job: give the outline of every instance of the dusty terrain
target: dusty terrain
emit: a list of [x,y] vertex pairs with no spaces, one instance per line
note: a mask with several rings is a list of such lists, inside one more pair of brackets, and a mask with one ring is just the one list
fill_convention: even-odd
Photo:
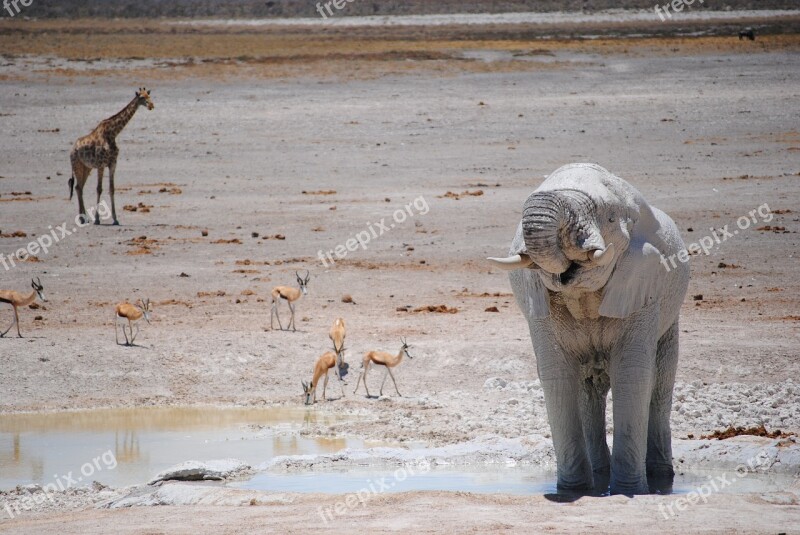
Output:
[[[0,33],[4,53],[0,87],[0,254],[8,255],[65,222],[73,228],[78,203],[67,199],[71,142],[123,107],[138,86],[152,87],[155,111],[140,110],[121,136],[116,201],[122,226],[86,226],[59,241],[48,253],[0,273],[2,288],[25,290],[32,276],[41,276],[49,302],[20,314],[24,339],[0,339],[0,410],[7,411],[203,403],[252,405],[301,403],[300,379],[309,379],[314,359],[329,348],[328,327],[338,315],[348,320],[348,397],[317,405],[316,411],[369,411],[378,421],[309,431],[443,445],[494,435],[511,438],[548,432],[526,325],[512,298],[507,278],[482,260],[507,251],[523,201],[547,173],[568,162],[595,161],[627,179],[676,220],[688,245],[766,204],[771,212],[704,255],[692,257],[692,283],[683,309],[681,351],[673,426],[678,441],[733,425],[759,425],[800,432],[798,391],[800,322],[800,133],[798,129],[798,39],[796,34],[766,36],[751,44],[729,37],[571,41],[405,39],[402,46],[375,38],[355,44],[342,33],[311,38],[316,56],[264,61],[236,57],[238,48],[274,38],[277,55],[299,37],[250,34],[209,40],[193,54],[189,37],[157,32],[158,52],[152,51],[147,29],[82,35],[69,41],[52,28],[35,32],[27,49],[13,32]],[[515,532],[631,532],[658,525],[660,531],[679,533],[702,526],[710,533],[798,532],[800,498],[789,489],[783,501],[757,495],[720,495],[667,521],[657,511],[665,497],[585,498],[566,506],[535,498],[421,492],[379,497],[360,513],[323,526],[316,516],[317,500],[334,504],[336,496],[292,496],[289,503],[246,508],[223,505],[48,512],[0,522],[0,532],[235,532],[239,530],[314,531]],[[414,360],[403,363],[396,374],[403,398],[375,400],[352,394],[361,354],[370,349],[397,350],[401,335],[411,343]],[[269,329],[269,293],[274,284],[294,284],[295,270],[310,270],[309,294],[297,303],[297,333]],[[114,345],[112,315],[114,302],[148,296],[155,305],[153,325],[143,325],[135,348]],[[410,204],[414,215],[327,268],[317,257]],[[413,312],[429,305],[458,309],[455,313]],[[132,43],[133,51],[104,47],[109,40]],[[91,177],[84,198],[93,206],[96,178]],[[372,373],[369,386],[377,391],[380,373]],[[3,307],[0,328],[12,319]]]

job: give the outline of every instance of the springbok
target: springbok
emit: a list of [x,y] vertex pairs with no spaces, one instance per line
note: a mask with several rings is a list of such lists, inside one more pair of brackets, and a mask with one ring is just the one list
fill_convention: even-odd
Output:
[[362,361],[362,371],[357,382],[354,394],[357,391],[362,379],[367,393],[367,397],[371,397],[367,387],[367,374],[370,364],[386,367],[386,372],[382,381],[380,391],[382,397],[382,392],[387,376],[391,376],[393,382],[398,396],[402,397],[397,387],[396,382],[391,370],[402,362],[404,355],[411,359],[412,357],[408,351],[410,346],[406,343],[405,339],[401,339],[402,345],[398,354],[394,355],[386,352],[371,351],[366,353]]
[[131,337],[128,341],[128,336],[125,330],[125,325],[123,324],[122,329],[125,339],[125,345],[129,346],[133,345],[135,338],[139,331],[139,326],[134,334],[133,325],[143,317],[149,325],[151,308],[149,299],[139,299],[134,305],[127,302],[117,304],[115,308],[115,317],[114,321],[115,327],[115,341],[119,345],[117,326],[119,319],[127,319]]
[[[313,377],[311,383],[307,383],[301,380],[302,385],[305,398],[305,405],[311,405],[316,403],[316,389],[320,379],[324,374],[323,395],[323,399],[326,400],[326,389],[328,381],[328,373],[331,368],[337,368],[337,353],[328,351],[321,356],[315,363]],[[343,386],[343,382],[337,369],[333,370],[340,383],[342,390],[342,398],[345,395]]]
[[31,304],[35,301],[38,295],[42,302],[46,302],[43,291],[43,287],[39,278],[34,281],[32,278],[31,285],[33,292],[29,295],[25,296],[15,291],[5,290],[0,290],[0,303],[10,304],[13,308],[14,320],[7,330],[0,334],[0,338],[4,337],[15,324],[17,327],[18,338],[22,338],[19,327],[18,308],[27,306]]
[[340,370],[344,367],[344,342],[346,334],[345,323],[342,318],[337,318],[334,323],[329,332],[329,337],[333,343],[335,352],[337,353],[337,363]]
[[274,329],[273,317],[277,317],[280,329],[284,331],[279,317],[278,310],[279,299],[286,300],[291,312],[291,317],[289,325],[296,332],[295,319],[295,308],[293,303],[298,300],[304,295],[307,295],[307,285],[310,279],[310,272],[307,271],[306,277],[301,277],[297,271],[296,276],[299,288],[295,288],[286,286],[280,286],[274,287],[271,293],[272,298],[271,321],[271,329]]

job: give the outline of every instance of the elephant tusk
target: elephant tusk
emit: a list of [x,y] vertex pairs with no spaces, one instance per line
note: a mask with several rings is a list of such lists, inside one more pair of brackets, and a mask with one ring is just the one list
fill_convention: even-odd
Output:
[[610,264],[614,259],[615,253],[615,248],[613,243],[607,246],[604,250],[596,250],[593,255],[593,261],[602,266],[606,266]]
[[491,257],[486,259],[493,263],[499,268],[510,271],[520,269],[526,268],[534,263],[528,255],[520,254],[519,254],[505,258],[495,258]]

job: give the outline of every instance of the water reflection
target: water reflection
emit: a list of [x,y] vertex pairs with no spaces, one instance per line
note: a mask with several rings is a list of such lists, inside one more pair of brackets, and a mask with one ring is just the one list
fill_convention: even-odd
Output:
[[46,485],[71,472],[77,476],[81,475],[81,467],[107,452],[112,451],[117,461],[116,469],[97,469],[80,484],[87,484],[94,480],[116,487],[146,482],[161,470],[183,461],[236,458],[254,466],[279,455],[330,453],[349,447],[361,448],[366,446],[362,440],[351,438],[309,438],[298,433],[302,430],[316,424],[331,425],[355,418],[327,414],[303,408],[244,408],[188,407],[184,408],[149,408],[12,414],[0,415],[0,489],[8,489],[20,484],[37,483]]

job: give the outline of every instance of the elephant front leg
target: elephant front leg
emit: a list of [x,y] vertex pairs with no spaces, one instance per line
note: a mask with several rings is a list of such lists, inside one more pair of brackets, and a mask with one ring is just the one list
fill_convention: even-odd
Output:
[[674,475],[671,442],[670,417],[672,405],[672,397],[678,360],[679,330],[676,322],[659,340],[656,358],[656,377],[649,409],[649,418],[646,461],[646,471],[651,492],[671,492]]
[[646,473],[646,460],[650,409],[656,369],[657,306],[640,311],[638,321],[632,321],[621,337],[618,348],[613,352],[610,369],[611,388],[613,397],[613,413],[614,435],[611,468],[611,494],[649,494]]
[[542,385],[557,463],[557,485],[559,490],[592,490],[594,485],[591,462],[588,455],[581,417],[580,382],[580,362],[577,357],[567,354],[557,342],[554,325],[548,320],[530,322],[531,336],[536,354],[538,374]]
[[581,394],[582,412],[585,416],[584,433],[597,489],[604,491],[608,484],[610,469],[610,453],[606,438],[606,400],[610,385],[606,372],[596,372],[584,379]]
[[577,393],[580,387],[578,376],[556,377],[547,378],[540,374],[557,462],[557,485],[559,490],[592,490],[594,486],[592,467],[587,451],[580,413],[579,399]]

